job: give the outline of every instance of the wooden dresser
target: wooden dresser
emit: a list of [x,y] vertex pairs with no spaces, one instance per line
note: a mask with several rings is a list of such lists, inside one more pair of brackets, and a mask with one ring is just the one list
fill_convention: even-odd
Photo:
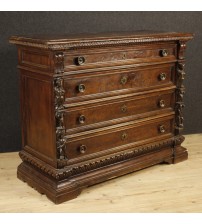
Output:
[[22,133],[22,150],[19,154],[23,162],[19,165],[17,174],[19,178],[35,188],[41,193],[45,193],[53,202],[60,203],[77,197],[85,187],[150,166],[161,163],[176,163],[188,159],[187,149],[181,146],[185,138],[180,134],[183,127],[183,119],[182,110],[184,106],[183,97],[185,90],[183,83],[185,76],[185,50],[187,41],[193,38],[193,34],[187,33],[141,31],[130,33],[114,33],[79,35],[67,35],[55,37],[47,36],[36,36],[28,37],[14,36],[10,38],[10,43],[16,44],[18,48],[18,53],[20,80]]

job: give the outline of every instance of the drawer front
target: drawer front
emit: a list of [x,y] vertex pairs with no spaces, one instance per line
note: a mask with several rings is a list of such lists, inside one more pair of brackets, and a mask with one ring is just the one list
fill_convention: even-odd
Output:
[[169,61],[176,60],[176,44],[170,45],[160,45],[148,47],[149,46],[144,46],[136,48],[126,47],[118,49],[112,48],[103,49],[83,50],[78,51],[74,50],[69,52],[65,54],[64,65],[65,63],[65,71],[78,71],[86,69],[96,68],[103,67],[109,67],[123,65],[128,65],[141,62],[141,63],[149,61]]
[[[138,97],[129,98],[120,100],[116,102],[109,102],[111,103],[89,105],[85,107],[73,108],[68,109],[64,114],[64,120],[66,129],[70,129],[92,124],[111,120],[115,119],[119,119],[120,121],[117,120],[117,123],[128,117],[128,120],[134,119],[133,115],[137,115],[140,114],[154,111],[158,110],[164,111],[163,109],[173,108],[174,102],[174,92],[168,92],[162,91],[164,92],[159,92]],[[145,116],[140,115],[143,117]]]
[[172,81],[172,74],[174,70],[174,66],[167,65],[166,67],[154,68],[147,69],[143,70],[136,70],[130,71],[116,72],[112,74],[94,74],[90,76],[81,76],[77,77],[71,76],[64,79],[64,84],[65,94],[65,98],[80,97],[86,96],[92,94],[101,94],[102,97],[104,92],[117,91],[118,94],[124,90],[131,89],[135,91],[146,88],[151,87],[159,86],[171,83]]
[[67,158],[71,159],[90,154],[113,148],[118,147],[135,142],[152,138],[162,135],[168,134],[173,132],[173,118],[169,117],[170,118],[165,118],[157,121],[155,120],[151,122],[144,124],[137,124],[134,126],[128,127],[124,127],[120,130],[115,129],[113,131],[102,134],[102,132],[94,134],[93,136],[83,136],[76,139],[67,140],[66,147],[66,154]]

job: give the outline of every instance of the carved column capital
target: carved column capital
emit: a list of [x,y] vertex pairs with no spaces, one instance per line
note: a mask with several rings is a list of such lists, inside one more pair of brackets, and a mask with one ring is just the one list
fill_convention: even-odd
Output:
[[174,139],[174,145],[175,147],[181,145],[184,140],[185,140],[185,137],[181,135],[177,136],[175,136]]
[[186,46],[186,42],[184,41],[179,41],[178,44],[178,59],[182,60],[185,59],[185,54]]
[[58,74],[64,73],[64,56],[63,52],[58,52],[56,53],[55,53],[54,57],[55,69],[55,73]]

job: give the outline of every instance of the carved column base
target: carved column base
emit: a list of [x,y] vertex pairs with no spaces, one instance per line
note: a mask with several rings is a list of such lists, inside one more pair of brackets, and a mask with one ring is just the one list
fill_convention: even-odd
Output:
[[81,190],[77,185],[70,181],[68,182],[63,186],[62,183],[57,182],[56,180],[49,177],[39,171],[25,162],[22,162],[18,167],[17,173],[17,177],[21,180],[25,182],[30,186],[37,190],[39,193],[44,194],[52,201],[56,204],[57,204],[76,198],[81,192]]
[[170,164],[174,164],[184,161],[188,159],[188,150],[185,148],[181,146],[176,146],[178,147],[175,147],[174,153],[174,157],[173,155],[172,157],[165,160],[164,163]]
[[188,159],[188,150],[185,148],[181,146],[179,146],[175,148],[175,153],[173,163],[175,164],[183,161]]

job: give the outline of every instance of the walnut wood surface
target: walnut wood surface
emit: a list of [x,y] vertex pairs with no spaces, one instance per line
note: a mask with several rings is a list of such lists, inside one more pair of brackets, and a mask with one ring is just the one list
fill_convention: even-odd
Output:
[[186,41],[192,38],[193,34],[171,33],[139,32],[141,33],[110,34],[83,36],[66,36],[65,38],[13,37],[9,41],[18,45],[18,55],[21,84],[21,105],[23,149],[19,154],[23,162],[18,169],[18,177],[34,187],[40,192],[45,194],[57,204],[76,197],[84,187],[162,162],[177,163],[187,159],[187,150],[180,144],[185,140],[181,134],[184,121],[182,111],[184,106],[183,97],[185,90],[183,83],[185,76],[185,55]]
[[[84,74],[75,78],[74,75],[68,76],[64,78],[64,84],[65,96],[67,99],[75,97],[82,97],[84,101],[84,96],[95,94],[103,96],[103,95],[111,92],[118,93],[126,91],[139,91],[149,87],[153,88],[157,86],[165,85],[171,84],[172,80],[173,73],[173,69],[170,65],[165,65],[159,68],[153,68],[142,70],[134,70],[124,71],[120,70],[114,73],[95,73],[88,75]],[[81,84],[85,85],[85,92],[79,92],[78,87]],[[160,80],[160,74],[166,73],[166,80]],[[77,99],[71,99],[75,101]]]

